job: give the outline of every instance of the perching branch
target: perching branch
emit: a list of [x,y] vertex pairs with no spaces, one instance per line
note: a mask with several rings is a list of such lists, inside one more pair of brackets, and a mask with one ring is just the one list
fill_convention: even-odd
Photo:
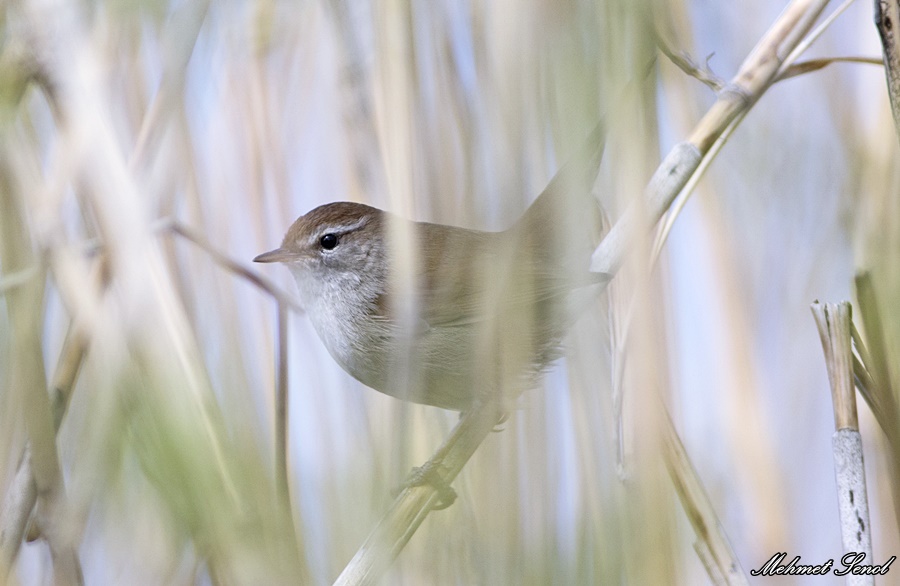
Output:
[[[383,574],[427,516],[429,512],[440,505],[439,490],[432,483],[419,486],[409,486],[402,491],[335,582],[335,586],[356,586],[377,584]],[[497,422],[500,414],[495,405],[488,404],[464,414],[443,445],[428,462],[435,465],[438,472],[447,484],[453,481]]]

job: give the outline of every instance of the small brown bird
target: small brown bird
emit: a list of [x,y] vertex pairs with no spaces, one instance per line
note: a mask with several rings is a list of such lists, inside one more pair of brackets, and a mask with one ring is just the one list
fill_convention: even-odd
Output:
[[606,275],[588,272],[590,256],[600,237],[603,213],[590,191],[599,169],[604,143],[602,129],[598,126],[581,151],[561,170],[515,225],[503,232],[485,232],[432,223],[409,221],[367,205],[347,202],[324,204],[295,220],[279,248],[255,257],[254,262],[282,262],[290,269],[298,285],[301,302],[329,353],[347,372],[367,386],[397,398],[465,412],[479,401],[511,398],[525,390],[560,352],[561,338]]

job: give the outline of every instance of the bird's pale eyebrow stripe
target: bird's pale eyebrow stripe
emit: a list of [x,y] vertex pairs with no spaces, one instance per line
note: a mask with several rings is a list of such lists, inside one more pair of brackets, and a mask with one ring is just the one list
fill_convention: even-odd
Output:
[[351,224],[345,224],[328,226],[320,232],[320,236],[329,233],[335,233],[341,235],[355,230],[363,226],[368,220],[367,218],[362,218]]

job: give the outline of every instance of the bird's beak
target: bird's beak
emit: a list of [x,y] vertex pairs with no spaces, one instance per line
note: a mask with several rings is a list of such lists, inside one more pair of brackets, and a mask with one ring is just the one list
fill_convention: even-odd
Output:
[[253,262],[265,263],[282,262],[289,262],[297,259],[297,255],[293,252],[282,248],[278,248],[259,255],[254,258]]

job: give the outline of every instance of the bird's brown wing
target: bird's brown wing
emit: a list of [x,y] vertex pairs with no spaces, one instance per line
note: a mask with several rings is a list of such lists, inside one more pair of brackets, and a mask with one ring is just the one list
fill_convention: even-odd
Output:
[[496,285],[496,272],[502,245],[498,234],[474,231],[455,227],[424,223],[420,225],[419,241],[420,245],[420,259],[429,259],[430,262],[419,262],[420,271],[417,282],[422,319],[431,327],[448,327],[468,325],[483,321],[489,304],[488,298],[491,288]]
[[[590,191],[597,176],[604,148],[605,131],[601,122],[581,147],[561,169],[513,228],[501,233],[480,232],[456,227],[426,223],[409,223],[414,230],[416,278],[409,280],[393,277],[395,283],[414,283],[412,290],[395,292],[393,298],[412,305],[422,321],[428,327],[448,327],[481,323],[501,310],[506,315],[515,316],[515,311],[530,309],[534,304],[558,299],[575,288],[602,281],[604,277],[589,274],[590,253],[599,241],[602,228],[602,211]],[[397,308],[383,308],[386,315],[395,315]]]

